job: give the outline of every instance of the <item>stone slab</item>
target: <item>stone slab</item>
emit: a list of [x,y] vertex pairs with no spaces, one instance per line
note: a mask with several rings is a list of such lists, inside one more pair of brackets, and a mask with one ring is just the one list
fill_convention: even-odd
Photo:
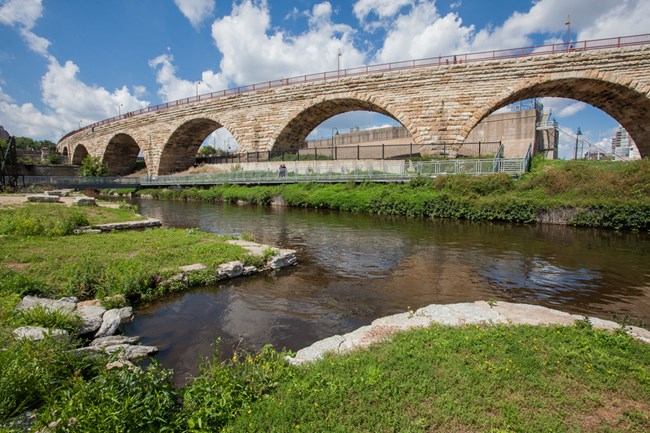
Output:
[[50,329],[37,326],[27,326],[23,327],[20,327],[13,330],[13,334],[15,338],[20,339],[28,339],[36,341],[44,340],[46,336],[59,337],[65,337],[69,336],[68,331],[59,329]]
[[34,308],[38,306],[50,311],[58,310],[63,312],[70,313],[76,309],[76,301],[72,303],[72,298],[63,298],[59,300],[56,300],[31,296],[25,296],[18,305],[17,309],[21,310]]

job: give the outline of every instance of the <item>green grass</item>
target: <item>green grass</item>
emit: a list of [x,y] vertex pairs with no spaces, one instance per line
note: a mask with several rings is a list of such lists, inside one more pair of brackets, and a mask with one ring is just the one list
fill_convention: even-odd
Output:
[[126,207],[114,208],[102,206],[88,207],[80,207],[55,204],[22,204],[22,205],[0,208],[0,235],[26,235],[62,236],[72,234],[74,230],[82,226],[93,225],[112,222],[123,222],[143,219],[143,217],[135,215],[133,210]]
[[346,356],[330,357],[286,375],[269,398],[259,399],[247,406],[224,430],[230,432],[280,432],[297,431],[320,432],[576,432],[645,432],[650,430],[650,346],[633,341],[626,335],[595,331],[583,326],[573,327],[490,326],[484,327],[450,328],[436,326],[393,336],[390,341]]
[[336,184],[295,184],[272,186],[245,186],[223,185],[205,189],[193,188],[182,190],[141,190],[155,198],[233,203],[242,200],[261,205],[268,205],[274,196],[281,196],[291,207],[326,208],[345,211],[430,218],[455,218],[473,220],[494,220],[527,223],[537,222],[540,215],[559,209],[574,209],[574,215],[568,223],[578,226],[648,231],[650,227],[650,161],[618,162],[588,161],[546,161],[535,159],[531,172],[519,179],[514,179],[504,174],[481,176],[458,175],[433,178],[417,177],[405,184],[344,183]]
[[0,282],[0,291],[42,294],[52,296],[78,296],[83,299],[121,294],[131,301],[155,299],[171,291],[185,288],[181,283],[167,285],[163,284],[165,279],[177,273],[180,266],[201,262],[212,269],[217,264],[248,257],[243,248],[225,243],[226,238],[190,229],[155,229],[146,231],[118,232],[108,234],[53,237],[36,236],[24,237],[13,236],[2,239],[2,255],[0,259]]

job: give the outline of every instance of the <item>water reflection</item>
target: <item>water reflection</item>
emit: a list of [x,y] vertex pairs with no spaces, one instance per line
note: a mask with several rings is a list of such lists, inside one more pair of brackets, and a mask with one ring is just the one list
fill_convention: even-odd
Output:
[[296,268],[254,277],[233,280],[214,287],[197,289],[141,310],[127,332],[142,336],[144,344],[156,344],[163,348],[157,359],[176,370],[180,381],[185,374],[196,372],[199,357],[211,355],[216,338],[221,338],[224,358],[238,344],[254,350],[269,342],[277,346],[296,350],[322,338],[350,331],[379,317],[431,304],[493,299],[532,303],[554,307],[573,312],[611,318],[614,313],[650,323],[650,244],[648,235],[584,230],[555,226],[533,226],[382,217],[296,209],[249,207],[143,200],[138,203],[143,213],[163,220],[166,225],[180,227],[197,227],[217,234],[250,233],[260,242],[296,249],[300,262]]

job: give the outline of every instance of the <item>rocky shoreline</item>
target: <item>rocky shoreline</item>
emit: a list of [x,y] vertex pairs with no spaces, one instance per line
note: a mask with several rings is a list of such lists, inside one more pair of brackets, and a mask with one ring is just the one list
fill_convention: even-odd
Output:
[[[48,312],[57,312],[78,316],[81,321],[81,326],[78,333],[85,345],[76,349],[78,353],[94,353],[117,354],[117,360],[107,364],[107,368],[126,365],[133,368],[133,362],[152,355],[159,351],[158,347],[137,344],[140,337],[119,335],[120,326],[132,320],[135,312],[132,307],[105,309],[99,300],[80,301],[74,297],[55,299],[40,298],[33,296],[25,296],[16,308],[22,311],[38,309]],[[241,261],[234,261],[218,265],[214,271],[218,280],[235,278],[269,270],[275,270],[298,264],[294,250],[273,248],[269,246],[242,240],[231,240],[227,243],[240,246],[253,255],[262,257],[270,250],[273,254],[265,260],[263,267],[247,266]],[[23,326],[13,330],[14,337],[18,339],[29,339],[37,341],[49,337],[69,339],[71,335],[67,330],[32,326]],[[176,282],[188,284],[191,273],[206,271],[207,266],[200,263],[180,267],[181,272],[161,284]]]
[[[434,324],[449,326],[484,325],[500,324],[545,326],[550,325],[561,325],[570,326],[579,321],[588,321],[593,328],[611,330],[621,329],[621,325],[612,321],[572,314],[540,306],[505,302],[492,302],[478,301],[471,303],[463,303],[442,305],[434,304],[422,308],[377,319],[370,324],[343,335],[337,335],[318,341],[309,346],[298,351],[294,357],[287,357],[287,361],[296,365],[321,359],[325,353],[342,354],[380,342],[397,332],[402,332],[410,329],[427,327]],[[631,336],[640,341],[650,344],[650,331],[639,327],[627,326],[623,329]]]

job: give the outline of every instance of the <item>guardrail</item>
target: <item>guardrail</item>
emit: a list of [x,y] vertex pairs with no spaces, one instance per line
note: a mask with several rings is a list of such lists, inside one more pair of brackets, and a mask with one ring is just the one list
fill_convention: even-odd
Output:
[[587,51],[641,45],[650,43],[650,33],[641,35],[621,36],[610,38],[570,42],[497,50],[451,55],[372,65],[343,69],[274,80],[199,95],[144,108],[99,121],[70,132],[63,137],[59,141],[81,131],[135,116],[201,101],[232,96],[256,91],[297,84],[337,79],[407,69],[458,64],[483,61],[499,60],[561,53]]
[[249,171],[239,171],[220,173],[133,177],[77,177],[55,176],[23,176],[23,185],[47,185],[80,189],[88,188],[101,189],[172,186],[202,186],[224,184],[275,184],[305,182],[344,182],[351,181],[360,182],[364,181],[377,182],[404,182],[416,177],[433,177],[458,174],[473,175],[482,175],[500,172],[515,176],[525,173],[527,163],[525,158],[500,159],[446,159],[420,162],[406,161],[393,162],[387,161],[367,164],[349,164],[332,167],[302,167],[290,168],[282,171],[273,169]]

